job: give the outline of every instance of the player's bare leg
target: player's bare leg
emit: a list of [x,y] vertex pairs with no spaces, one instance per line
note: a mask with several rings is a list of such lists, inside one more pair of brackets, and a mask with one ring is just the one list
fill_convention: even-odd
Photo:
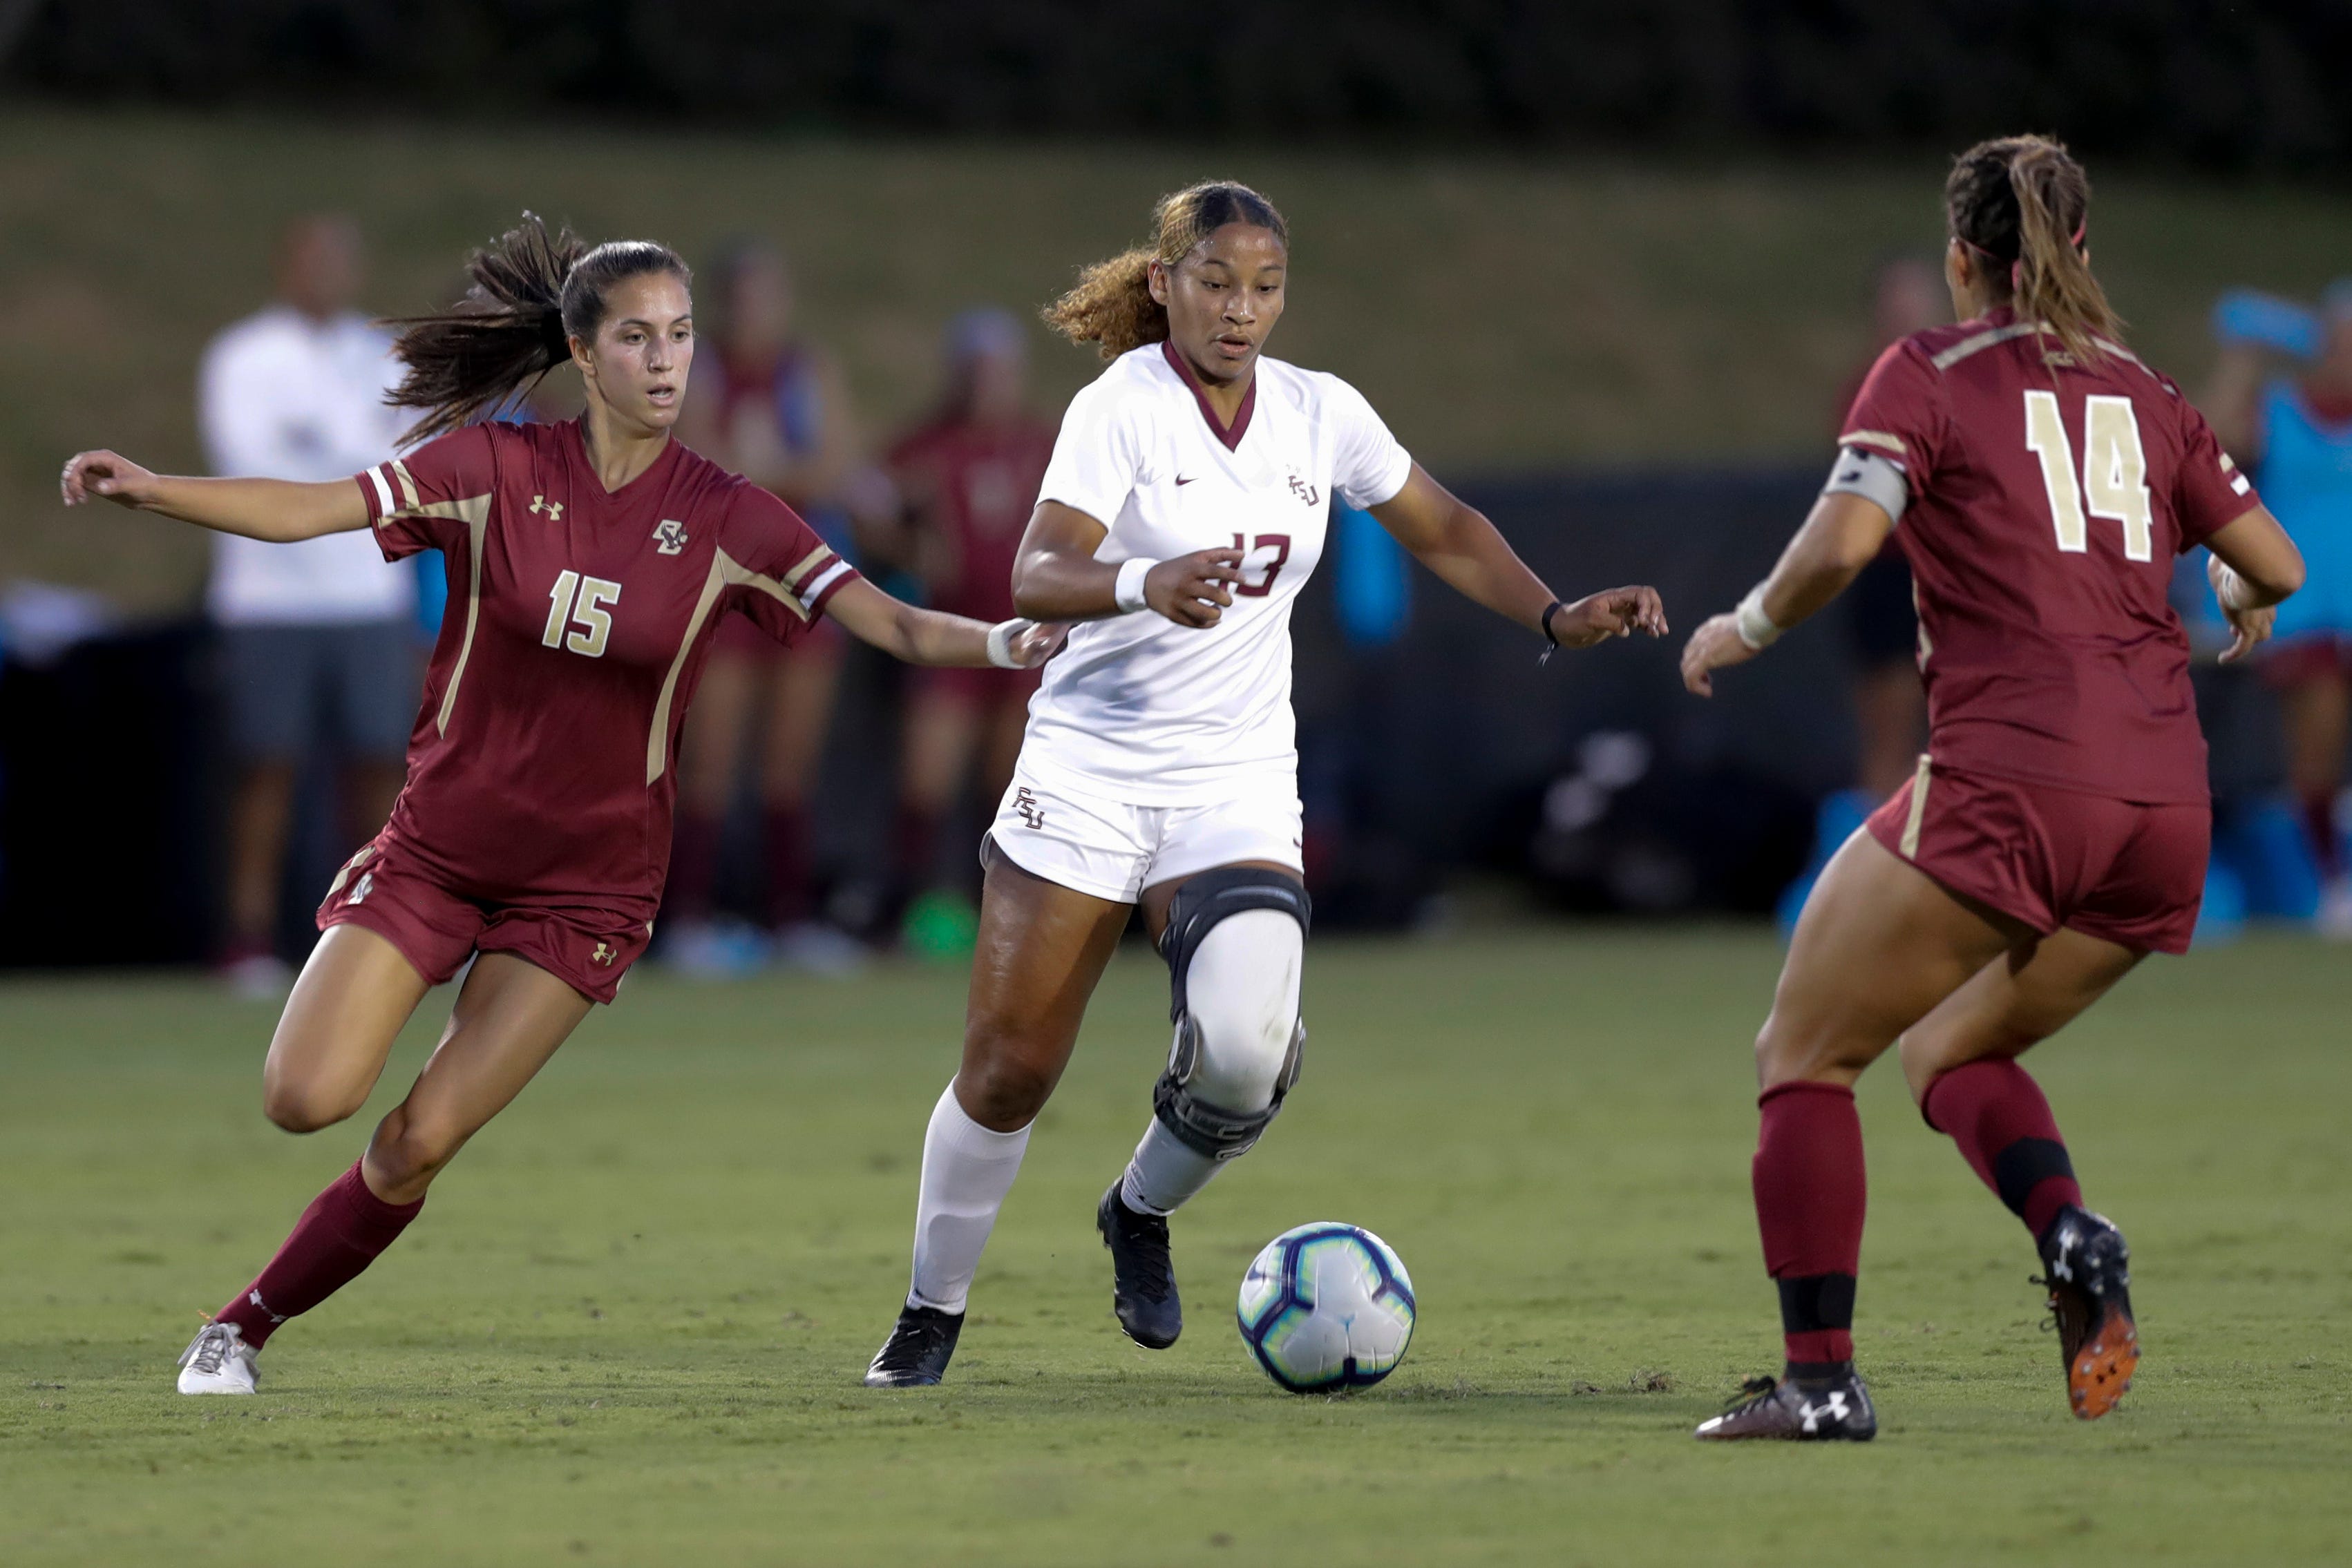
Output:
[[2129,1387],[2140,1352],[2128,1291],[2128,1253],[2114,1225],[2084,1208],[2065,1146],[2039,1088],[2014,1060],[2089,1008],[2139,962],[2143,953],[2077,932],[2063,930],[1996,960],[1904,1035],[1900,1049],[1906,1079],[1929,1124],[1953,1136],[1977,1173],[2024,1222],[2041,1251],[2073,1409],[2085,1420],[2105,1415]]
[[432,1181],[473,1135],[519,1094],[588,1014],[593,1004],[562,979],[509,953],[488,953],[477,957],[457,1000],[443,1038],[405,1098],[377,1126],[360,1167],[370,1190],[389,1204],[420,1204]]
[[865,1380],[873,1386],[915,1386],[939,1383],[953,1351],[979,1259],[1024,1155],[1031,1126],[1067,1065],[1090,998],[1128,923],[1131,906],[1077,892],[1029,873],[992,850],[984,883],[961,1069],[933,1110],[925,1142],[910,1291],[897,1326],[869,1368]]
[[271,1122],[290,1132],[306,1133],[330,1126],[355,1113],[371,1094],[399,1032],[429,989],[425,978],[391,943],[373,931],[349,922],[330,927],[316,944],[284,1008],[264,1066],[264,1108]]
[[1768,1020],[1756,1042],[1762,1118],[1752,1183],[1767,1265],[1780,1290],[1787,1361],[1782,1379],[1753,1383],[1736,1407],[1699,1427],[1703,1438],[1865,1439],[1876,1432],[1867,1391],[1853,1366],[1852,1320],[1866,1195],[1862,1137],[1851,1086],[1864,1070],[1911,1027],[2004,952],[2034,936],[2019,923],[1950,892],[1885,848],[1866,831],[1857,831],[1832,860],[1801,918]]
[[[487,954],[474,963],[439,1046],[404,1102],[379,1124],[364,1157],[313,1200],[268,1267],[216,1315],[181,1357],[183,1393],[251,1393],[256,1380],[255,1358],[277,1326],[321,1302],[368,1267],[415,1218],[431,1181],[471,1136],[517,1094],[583,1019],[591,1004],[560,979],[509,954]],[[359,994],[394,995],[398,988],[381,960],[391,946],[371,933],[345,924],[331,929],[320,946],[336,949],[329,965],[304,973],[289,1019],[271,1053],[291,1086],[309,1088],[314,1107],[331,1107],[362,1075],[371,1085],[405,1010],[384,1030],[389,1012],[370,1012]],[[339,1021],[377,1027],[382,1043],[337,1055],[323,1043]],[[331,982],[341,978],[354,996],[343,998]],[[419,996],[424,983],[409,970]]]

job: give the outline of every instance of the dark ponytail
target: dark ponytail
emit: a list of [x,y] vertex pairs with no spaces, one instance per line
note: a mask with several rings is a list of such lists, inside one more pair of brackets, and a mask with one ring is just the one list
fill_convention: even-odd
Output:
[[463,427],[531,387],[570,357],[569,339],[592,341],[604,319],[609,289],[623,279],[649,273],[668,273],[690,284],[691,273],[675,251],[650,241],[617,241],[589,247],[567,227],[551,235],[542,220],[527,211],[518,225],[467,257],[467,270],[473,282],[465,298],[446,311],[393,320],[399,332],[394,352],[407,367],[402,382],[386,399],[392,405],[428,411],[402,439],[406,445]]
[[2005,293],[2019,319],[2042,321],[2078,360],[2095,358],[2121,339],[2122,326],[2090,268],[2084,250],[2090,188],[2086,174],[2060,141],[2029,134],[1981,142],[1958,157],[1947,183],[1948,219],[1952,233],[1971,253],[1998,297]]

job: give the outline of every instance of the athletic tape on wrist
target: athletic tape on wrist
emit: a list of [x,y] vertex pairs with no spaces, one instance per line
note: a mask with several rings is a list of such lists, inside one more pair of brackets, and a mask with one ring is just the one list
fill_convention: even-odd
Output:
[[1159,562],[1150,559],[1135,558],[1123,562],[1118,569],[1114,589],[1114,600],[1119,611],[1125,613],[1138,612],[1148,607],[1144,588],[1145,578]]
[[989,662],[995,668],[1016,669],[1022,666],[1012,652],[1011,643],[1013,638],[1031,628],[1034,623],[1025,619],[1017,618],[998,622],[991,628],[986,637],[986,652]]
[[2250,607],[2247,602],[2247,589],[2244,580],[2234,569],[2224,563],[2221,567],[2216,591],[2217,599],[2222,607],[2230,612],[2244,613]]
[[1764,585],[1759,582],[1739,603],[1736,612],[1737,632],[1741,641],[1751,652],[1761,652],[1780,637],[1782,628],[1771,621],[1763,605]]

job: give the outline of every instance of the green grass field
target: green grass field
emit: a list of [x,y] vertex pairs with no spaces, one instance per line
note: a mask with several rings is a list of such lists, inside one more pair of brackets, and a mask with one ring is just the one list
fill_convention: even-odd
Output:
[[[1869,1448],[1701,1448],[1687,1430],[1778,1349],[1746,1191],[1753,1122],[1747,1050],[1779,957],[1763,934],[1562,927],[1411,943],[1320,942],[1310,964],[1308,1071],[1275,1134],[1177,1222],[1192,1327],[1174,1350],[1150,1355],[1118,1335],[1090,1207],[1139,1132],[1165,1034],[1163,971],[1139,948],[1120,956],[996,1236],[949,1386],[882,1396],[857,1384],[901,1292],[921,1124],[953,1061],[961,981],[936,968],[698,990],[644,975],[450,1170],[416,1228],[356,1286],[274,1341],[256,1400],[182,1400],[171,1358],[354,1151],[429,1043],[418,1027],[363,1119],[307,1140],[277,1134],[256,1108],[269,1014],[177,979],[115,977],[0,987],[0,1563],[33,1564],[1581,1563],[2318,1563],[2352,1555],[2351,1207],[2345,1202],[2352,967],[2342,951],[2278,937],[2147,967],[2039,1063],[2091,1195],[2132,1237],[2147,1358],[2124,1410],[2092,1427],[2068,1417],[2022,1231],[1914,1114],[1891,1071],[1864,1083],[1874,1190],[1858,1337],[1885,1425]],[[1423,1312],[1412,1356],[1383,1388],[1349,1400],[1283,1396],[1244,1362],[1229,1314],[1246,1260],[1276,1230],[1321,1217],[1377,1228],[1413,1269]]]

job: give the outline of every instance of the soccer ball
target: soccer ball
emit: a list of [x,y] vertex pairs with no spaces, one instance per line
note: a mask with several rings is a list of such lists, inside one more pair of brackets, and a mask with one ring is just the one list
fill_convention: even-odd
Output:
[[1242,1340],[1261,1368],[1282,1387],[1297,1394],[1367,1388],[1383,1380],[1402,1360],[1413,1333],[1416,1312],[1412,1285],[1402,1260],[1381,1239],[1364,1228],[1336,1222],[1315,1222],[1290,1229],[1268,1243],[1251,1265],[1241,1286],[1237,1316]]

